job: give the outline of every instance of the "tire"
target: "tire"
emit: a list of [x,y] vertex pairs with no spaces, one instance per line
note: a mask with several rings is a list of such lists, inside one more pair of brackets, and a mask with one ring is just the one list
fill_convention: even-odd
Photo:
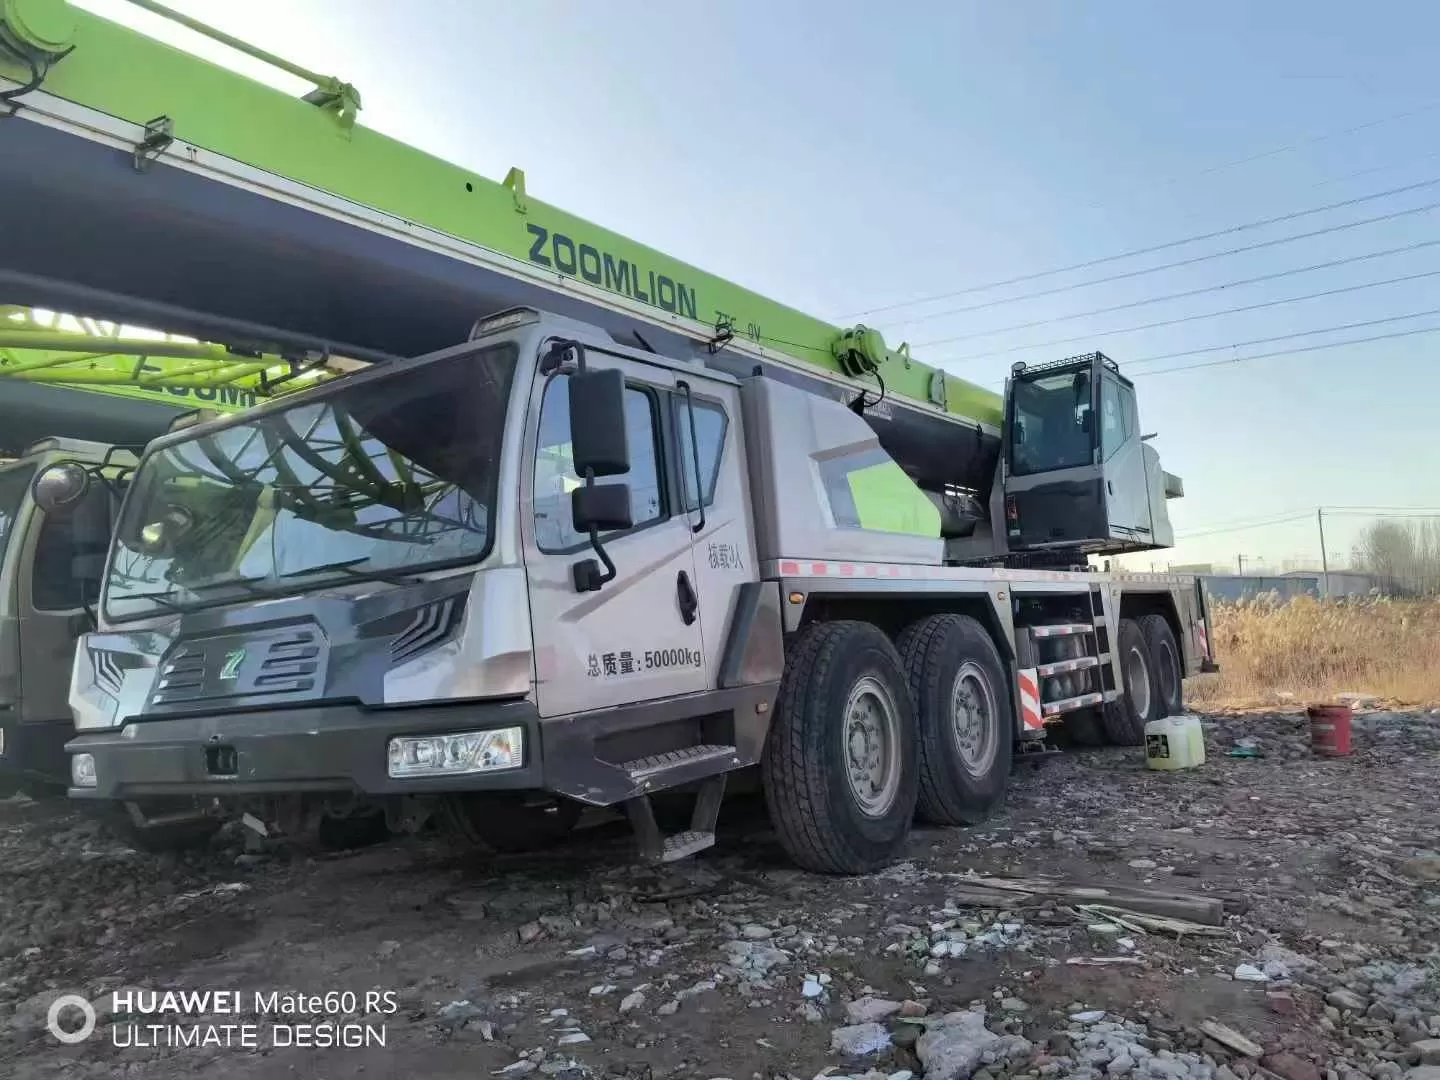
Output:
[[1117,639],[1120,656],[1124,693],[1122,698],[1107,705],[1102,714],[1102,720],[1106,735],[1112,744],[1122,746],[1143,746],[1145,725],[1158,717],[1153,673],[1154,664],[1143,632],[1138,622],[1132,619],[1121,619]]
[[922,821],[938,825],[975,825],[987,820],[1004,801],[1012,763],[1015,723],[1007,676],[1000,654],[983,626],[973,618],[955,613],[927,617],[905,629],[897,643],[916,711],[919,779],[918,814]]
[[[917,750],[913,707],[900,658],[889,638],[874,625],[856,621],[838,621],[810,626],[790,650],[761,765],[762,782],[769,818],[782,846],[798,866],[819,873],[862,874],[877,871],[894,861],[908,839],[918,799]],[[856,778],[852,781],[852,751],[856,759]]]
[[528,853],[554,846],[568,837],[578,822],[584,807],[572,800],[558,797],[549,801],[524,793],[493,793],[449,796],[442,801],[440,811],[441,824],[452,834],[468,845],[506,854]]
[[1139,622],[1153,661],[1152,680],[1157,702],[1157,716],[1162,717],[1184,713],[1182,663],[1174,634],[1167,619],[1163,615],[1153,614],[1141,618]]

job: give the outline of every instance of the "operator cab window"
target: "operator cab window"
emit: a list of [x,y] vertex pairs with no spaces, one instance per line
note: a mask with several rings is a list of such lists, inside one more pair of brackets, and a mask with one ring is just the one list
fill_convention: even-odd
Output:
[[[573,530],[570,493],[584,482],[575,473],[570,443],[569,375],[562,375],[549,381],[542,401],[533,493],[537,545],[544,551],[565,551],[588,544],[588,536]],[[630,485],[632,522],[635,530],[664,518],[659,462],[659,427],[655,395],[643,389],[627,386],[625,393],[627,439],[631,461],[630,471],[622,477],[598,478],[597,483],[624,481]]]
[[1107,460],[1115,454],[1125,441],[1128,423],[1127,406],[1122,393],[1122,387],[1113,379],[1107,378],[1102,381],[1101,408],[1101,441],[1103,458]]

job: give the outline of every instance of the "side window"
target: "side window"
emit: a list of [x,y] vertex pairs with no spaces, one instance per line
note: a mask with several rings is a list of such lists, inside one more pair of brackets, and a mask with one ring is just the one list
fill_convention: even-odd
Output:
[[1125,403],[1122,398],[1122,388],[1112,378],[1107,378],[1102,382],[1101,403],[1101,437],[1102,457],[1107,460],[1118,450],[1125,440]]
[[[542,401],[534,481],[535,524],[538,546],[545,551],[562,551],[585,544],[587,536],[572,529],[570,493],[583,483],[574,470],[570,442],[570,416],[567,374],[550,381]],[[630,485],[632,521],[637,529],[664,517],[659,451],[658,419],[655,395],[639,388],[627,387],[625,397],[627,436],[631,459],[630,473],[616,479]]]
[[[108,521],[106,503],[109,497],[102,485],[93,484],[81,502],[64,514],[48,515],[43,522],[37,539],[31,586],[32,605],[36,611],[62,612],[74,610],[98,602],[99,571],[108,548],[108,533],[103,524]],[[87,565],[85,575],[77,573],[82,557]]]
[[1120,389],[1120,395],[1124,438],[1128,441],[1131,437],[1138,434],[1138,414],[1136,408],[1133,389],[1123,386]]
[[686,512],[698,509],[695,492],[696,480],[695,449],[699,454],[699,474],[701,485],[701,505],[709,506],[713,503],[729,420],[720,405],[698,401],[694,403],[694,440],[692,444],[689,404],[681,394],[673,398],[676,428],[680,442],[683,486]]

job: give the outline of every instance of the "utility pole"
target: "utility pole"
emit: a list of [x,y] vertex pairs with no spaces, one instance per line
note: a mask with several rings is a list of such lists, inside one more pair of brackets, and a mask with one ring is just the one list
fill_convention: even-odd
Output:
[[1320,548],[1322,560],[1322,597],[1328,598],[1330,594],[1330,585],[1328,575],[1328,560],[1323,523],[1323,507],[1317,507],[1317,523],[1319,531]]
[[1244,564],[1246,556],[1242,554],[1237,554],[1237,570],[1239,575],[1243,577],[1244,571]]

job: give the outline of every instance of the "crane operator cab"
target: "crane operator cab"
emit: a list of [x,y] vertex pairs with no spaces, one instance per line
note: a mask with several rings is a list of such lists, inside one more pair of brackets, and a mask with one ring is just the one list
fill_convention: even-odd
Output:
[[1183,495],[1180,479],[1161,470],[1158,455],[1141,434],[1133,384],[1121,375],[1115,362],[1098,352],[1038,366],[1014,365],[1006,387],[1007,446],[1002,461],[1006,546],[1012,551],[1042,551],[1050,549],[1109,555],[1169,546],[1174,542],[1165,499]]

